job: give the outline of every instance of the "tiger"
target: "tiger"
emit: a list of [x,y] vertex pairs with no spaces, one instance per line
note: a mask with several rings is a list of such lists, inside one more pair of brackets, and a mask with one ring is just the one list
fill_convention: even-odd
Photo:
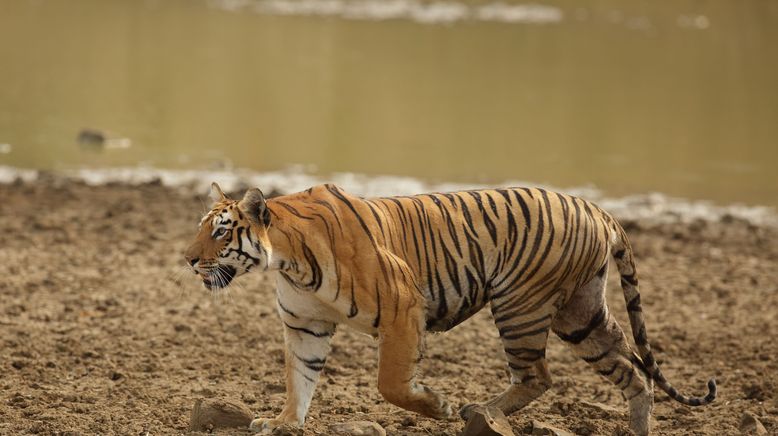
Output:
[[[709,405],[716,397],[716,381],[710,378],[704,398],[681,395],[663,376],[649,344],[642,309],[633,252],[625,232],[615,219],[590,201],[540,188],[506,188],[362,199],[332,184],[318,185],[301,192],[267,199],[258,188],[248,189],[241,200],[230,200],[215,182],[211,187],[212,208],[200,221],[197,236],[183,255],[206,289],[217,292],[230,285],[235,278],[255,270],[272,272],[276,279],[276,306],[284,330],[286,401],[278,417],[253,419],[249,428],[265,434],[284,424],[302,428],[319,376],[325,365],[336,326],[343,324],[377,339],[379,352],[377,386],[386,402],[434,419],[452,419],[452,408],[442,395],[417,380],[417,368],[423,356],[425,332],[447,332],[489,305],[506,357],[510,381],[506,390],[486,402],[465,404],[458,412],[463,420],[471,418],[477,405],[496,408],[509,416],[546,392],[553,382],[545,359],[549,332],[553,332],[597,372],[619,388],[629,407],[629,428],[637,435],[649,435],[655,383],[672,399],[689,406]],[[606,305],[605,292],[611,257],[616,265],[637,353]]]

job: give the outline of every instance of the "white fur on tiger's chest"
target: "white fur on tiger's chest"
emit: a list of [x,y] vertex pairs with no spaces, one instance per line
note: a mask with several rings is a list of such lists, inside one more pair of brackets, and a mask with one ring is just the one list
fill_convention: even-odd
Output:
[[283,306],[279,309],[281,314],[291,316],[290,311],[296,318],[329,322],[335,324],[344,324],[359,332],[375,337],[378,329],[372,325],[375,319],[375,315],[359,311],[355,316],[349,317],[351,306],[345,298],[334,298],[337,292],[325,287],[315,292],[299,290],[290,285],[280,274],[276,282],[278,302]]

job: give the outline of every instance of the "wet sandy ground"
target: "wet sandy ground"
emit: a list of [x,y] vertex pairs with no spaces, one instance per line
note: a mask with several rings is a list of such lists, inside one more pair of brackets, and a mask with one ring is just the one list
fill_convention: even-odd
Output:
[[[52,178],[34,184],[0,185],[0,434],[186,434],[190,411],[197,397],[222,397],[244,402],[258,417],[277,414],[283,403],[282,334],[275,310],[271,277],[258,273],[239,279],[228,295],[214,297],[199,286],[194,275],[183,270],[182,253],[205,207],[200,198],[156,185],[91,187]],[[740,418],[746,410],[758,416],[770,433],[778,433],[778,232],[726,217],[722,222],[655,225],[645,221],[624,223],[636,251],[649,336],[665,374],[682,392],[701,394],[709,375],[718,379],[720,396],[712,406],[694,409],[679,405],[657,391],[654,434],[737,435]],[[383,401],[376,388],[377,347],[373,339],[342,328],[334,338],[334,347],[312,405],[304,434],[328,434],[329,423],[366,418],[382,424],[391,435],[455,434],[464,427],[461,421],[436,422],[397,408]],[[517,434],[526,432],[533,418],[580,434],[628,434],[626,405],[618,391],[576,358],[557,338],[550,339],[548,356],[555,383],[550,392],[510,419]],[[486,310],[449,333],[430,336],[421,379],[446,394],[455,405],[484,400],[504,389],[508,379],[497,335]],[[609,302],[623,326],[627,326],[624,302],[615,280],[611,280]]]

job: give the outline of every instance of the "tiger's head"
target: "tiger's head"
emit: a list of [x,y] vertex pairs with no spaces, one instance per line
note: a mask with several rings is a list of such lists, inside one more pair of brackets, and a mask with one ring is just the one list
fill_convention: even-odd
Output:
[[211,187],[211,198],[214,203],[211,210],[200,220],[199,229],[194,241],[185,252],[185,258],[188,264],[202,279],[206,289],[215,290],[227,287],[233,279],[257,267],[266,269],[270,263],[272,251],[268,236],[268,231],[270,224],[270,212],[267,207],[266,201],[261,191],[255,188],[249,189],[241,201],[231,200],[225,195],[217,184],[213,183]]

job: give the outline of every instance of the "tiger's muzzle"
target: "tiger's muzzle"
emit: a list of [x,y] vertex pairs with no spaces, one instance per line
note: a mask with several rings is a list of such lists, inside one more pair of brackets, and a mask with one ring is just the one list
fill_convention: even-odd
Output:
[[215,290],[224,288],[228,286],[236,275],[237,271],[234,267],[227,265],[219,265],[206,273],[201,275],[204,285],[211,290]]

